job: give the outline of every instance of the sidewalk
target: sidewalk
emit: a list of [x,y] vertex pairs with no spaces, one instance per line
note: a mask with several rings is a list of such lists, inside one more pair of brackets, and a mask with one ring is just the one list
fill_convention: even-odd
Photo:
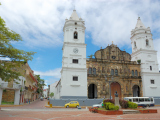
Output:
[[[16,107],[21,106],[28,105],[29,103],[23,103],[24,104],[16,105],[6,105],[8,104],[4,105],[0,105],[0,107]],[[38,98],[37,100],[31,102],[30,101],[30,105],[31,104],[39,100]]]

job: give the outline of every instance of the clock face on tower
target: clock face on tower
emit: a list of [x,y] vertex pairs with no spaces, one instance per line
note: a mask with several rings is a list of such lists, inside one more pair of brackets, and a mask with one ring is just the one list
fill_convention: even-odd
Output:
[[78,53],[78,49],[76,48],[74,48],[73,51],[74,53]]

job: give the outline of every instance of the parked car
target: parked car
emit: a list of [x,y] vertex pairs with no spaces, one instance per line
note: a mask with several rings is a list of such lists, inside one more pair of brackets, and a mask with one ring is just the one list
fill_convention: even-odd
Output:
[[93,107],[103,108],[102,107],[103,102],[99,102],[98,104],[94,104]]
[[43,101],[43,97],[40,97],[40,100]]
[[78,109],[79,105],[79,102],[77,101],[72,101],[70,102],[65,104],[66,109],[67,108],[72,107],[77,107]]

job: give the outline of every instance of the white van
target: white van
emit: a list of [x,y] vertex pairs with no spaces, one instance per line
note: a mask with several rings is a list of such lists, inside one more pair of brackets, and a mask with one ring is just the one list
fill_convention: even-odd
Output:
[[124,97],[124,100],[130,101],[135,103],[139,105],[137,106],[148,107],[154,106],[155,102],[154,103],[154,98],[152,97]]

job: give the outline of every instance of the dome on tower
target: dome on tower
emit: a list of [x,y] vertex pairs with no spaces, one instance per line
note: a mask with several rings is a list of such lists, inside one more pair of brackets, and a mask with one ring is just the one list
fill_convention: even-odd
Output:
[[140,17],[138,17],[136,27],[134,28],[146,28],[141,21]]
[[72,14],[70,18],[73,20],[79,20],[79,18],[77,14],[75,9],[74,9]]

